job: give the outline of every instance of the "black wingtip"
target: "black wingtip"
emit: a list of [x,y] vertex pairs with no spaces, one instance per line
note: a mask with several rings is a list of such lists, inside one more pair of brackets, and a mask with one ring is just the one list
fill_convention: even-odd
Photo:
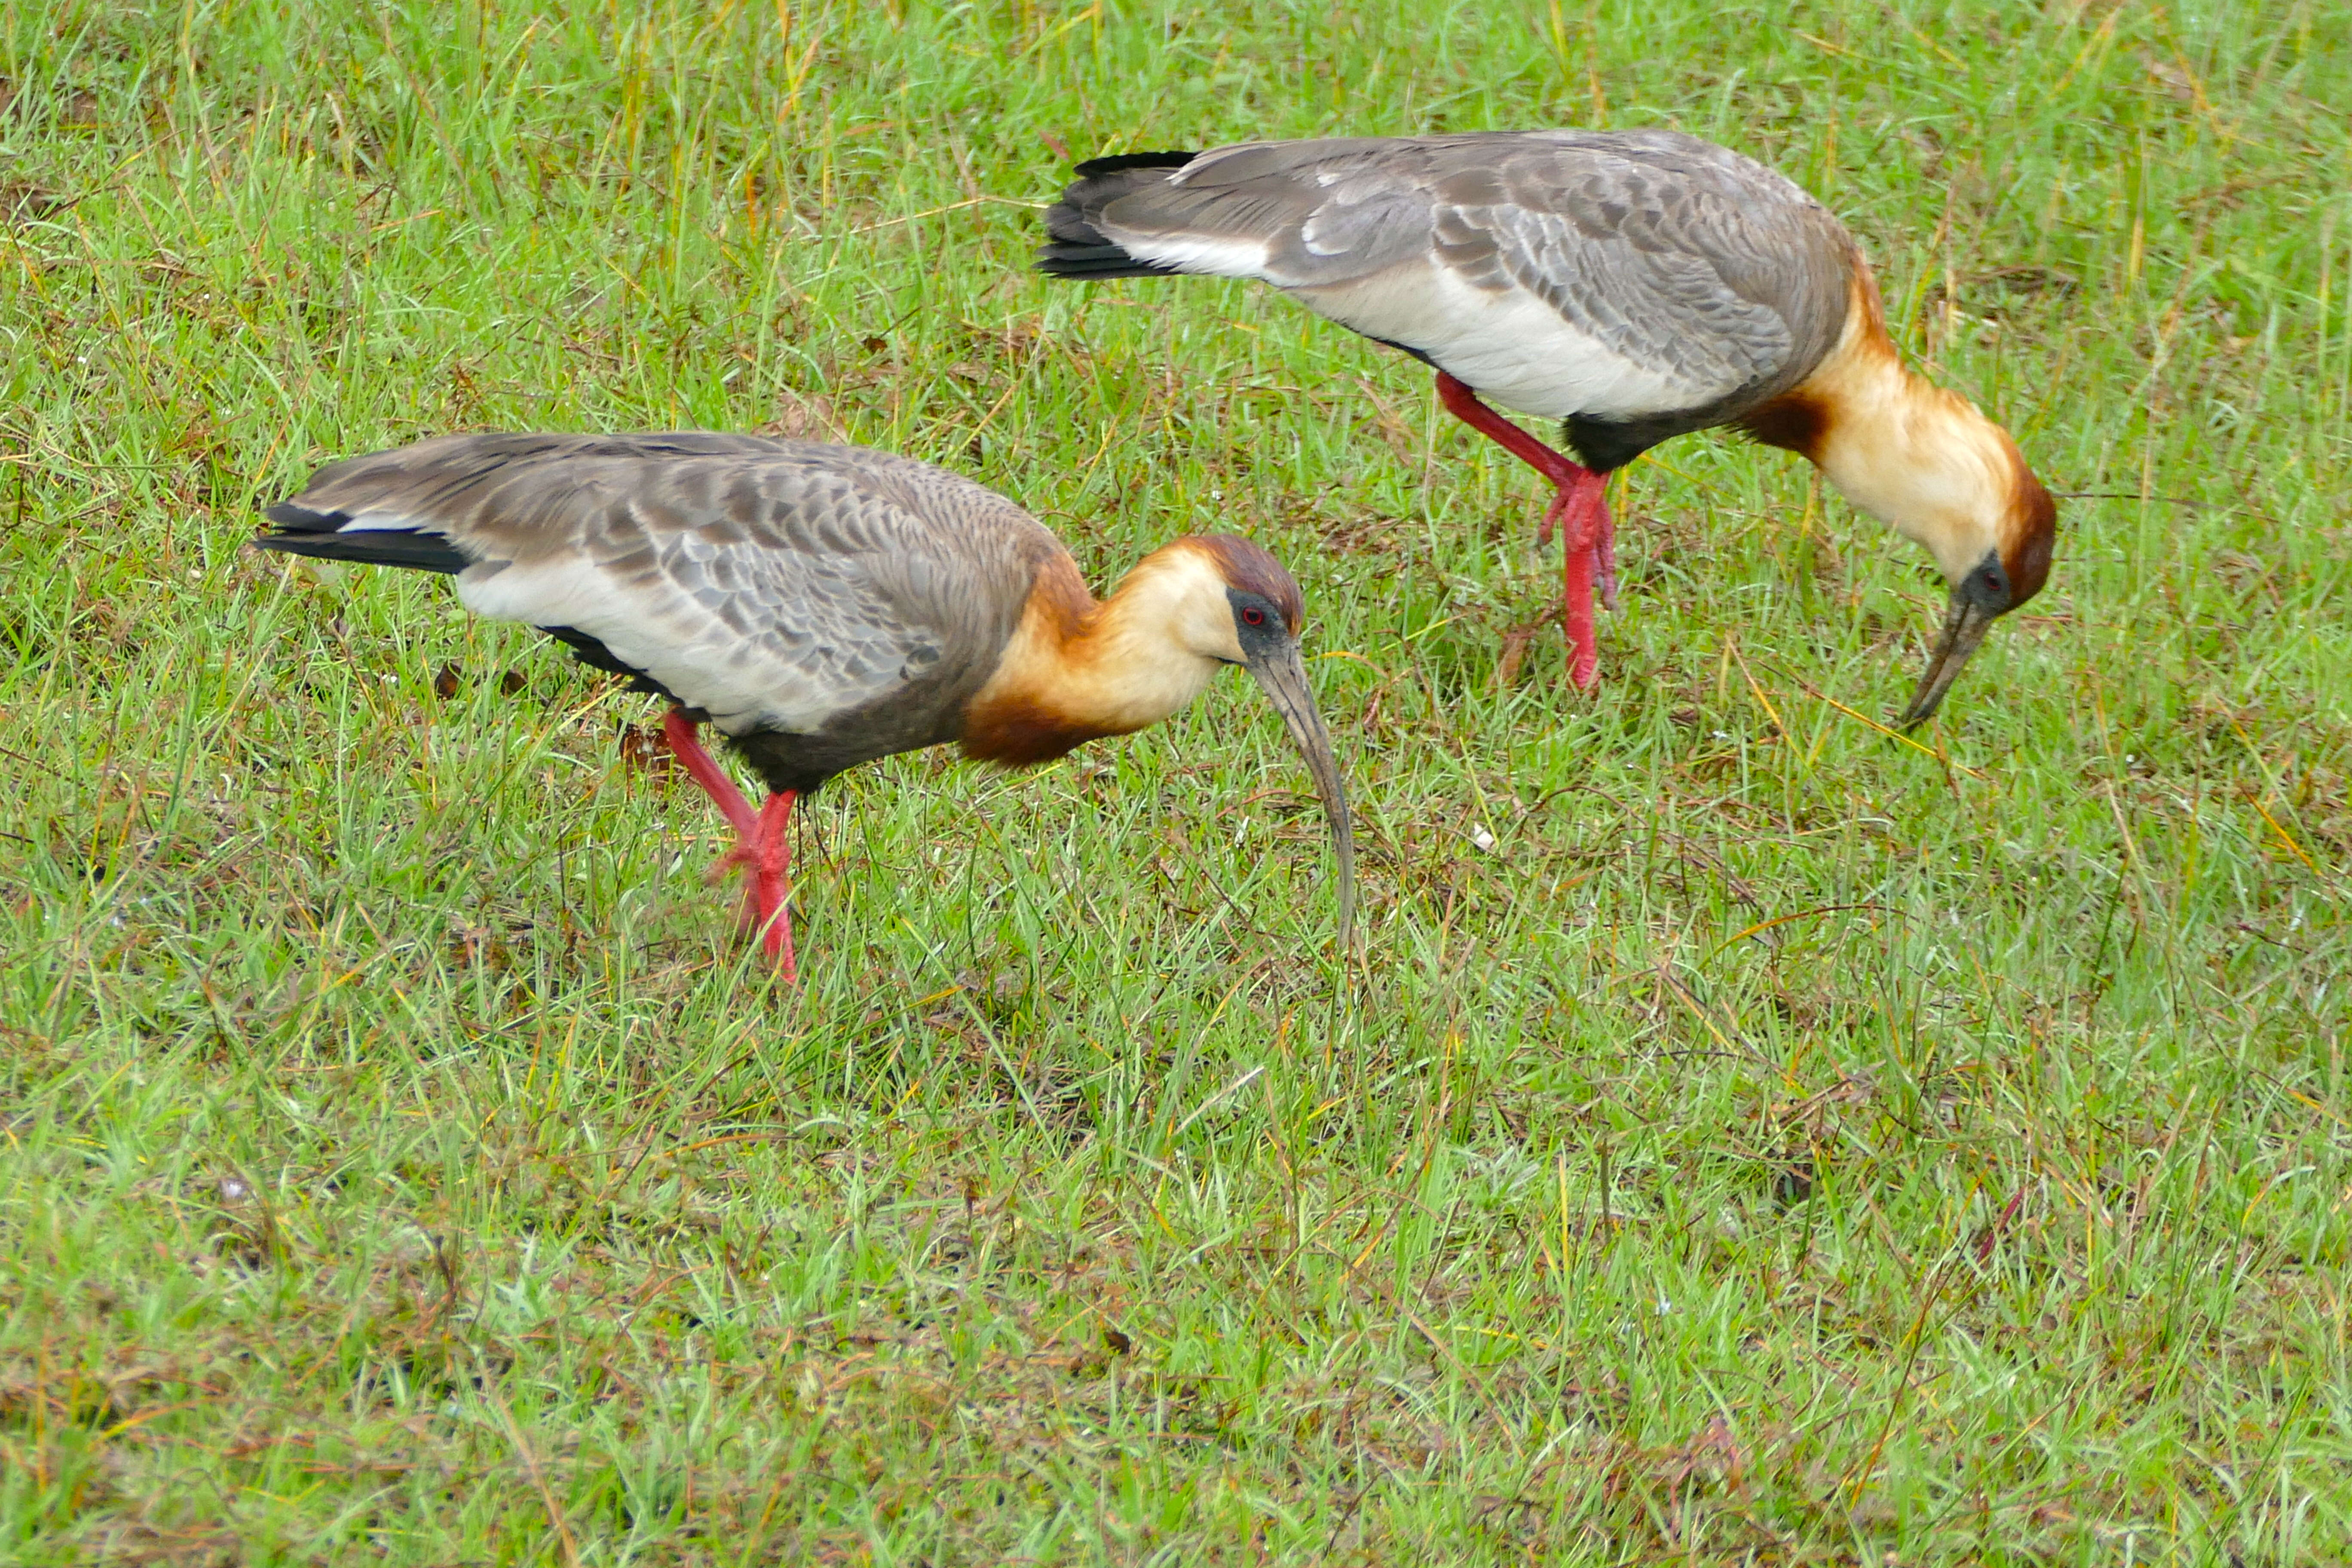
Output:
[[415,531],[372,530],[356,534],[295,531],[263,535],[249,541],[257,549],[352,563],[392,566],[452,575],[463,572],[471,563],[440,536]]

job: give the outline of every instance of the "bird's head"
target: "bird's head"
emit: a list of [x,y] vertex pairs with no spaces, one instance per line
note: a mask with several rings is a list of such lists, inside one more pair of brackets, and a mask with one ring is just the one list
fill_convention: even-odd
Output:
[[1233,535],[1188,535],[1155,554],[1154,566],[1166,560],[1179,586],[1172,612],[1177,637],[1189,653],[1220,663],[1251,665],[1253,652],[1264,654],[1283,639],[1295,646],[1303,627],[1303,596],[1293,576],[1269,552],[1250,540]]
[[2050,572],[2056,523],[2055,504],[2004,430],[1962,397],[1895,371],[1864,414],[1839,418],[1811,453],[1848,499],[1930,552],[1950,587],[1946,623],[1902,722],[1908,729],[1931,716],[1996,619],[2042,590]]
[[1299,646],[1304,600],[1292,574],[1264,547],[1236,535],[1190,536],[1178,541],[1161,554],[1192,558],[1196,588],[1180,599],[1175,631],[1183,647],[1200,657],[1248,668],[1277,710],[1307,763],[1331,826],[1339,881],[1340,923],[1343,945],[1349,936],[1355,896],[1352,826],[1329,738],[1313,701]]
[[1888,334],[1877,288],[1858,251],[1852,254],[1848,315],[1839,342],[1799,386],[1743,416],[1739,422],[1757,439],[1805,455],[1853,503],[1930,552],[1951,593],[1946,623],[1902,722],[1908,729],[1931,716],[1995,620],[2042,590],[2051,568],[2056,521],[2054,505],[2006,431],[1962,397],[1906,371]]
[[2040,593],[2050,573],[2056,527],[2055,502],[2025,462],[2008,433],[1955,394],[1938,393],[1941,418],[1929,420],[1917,509],[1895,526],[1930,548],[1950,589],[1946,622],[1902,722],[1907,730],[1931,716],[1996,619]]

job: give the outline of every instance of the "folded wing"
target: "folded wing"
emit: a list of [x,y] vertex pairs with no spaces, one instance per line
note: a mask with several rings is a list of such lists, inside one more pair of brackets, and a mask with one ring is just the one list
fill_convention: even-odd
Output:
[[911,686],[935,689],[944,715],[983,679],[1013,628],[1051,535],[1007,500],[943,470],[867,449],[690,432],[650,437],[455,435],[333,465],[268,514],[279,530],[260,542],[290,552],[454,572],[461,602],[484,616],[529,623],[563,639],[591,663],[632,673],[736,735],[757,730],[804,734]]
[[[1559,132],[1241,144],[1201,153],[1178,167],[1112,169],[1074,184],[1051,225],[1057,243],[1081,247],[1090,235],[1150,268],[1261,279],[1365,334],[1409,350],[1533,413],[1622,417],[1706,405],[1798,379],[1829,349],[1843,321],[1849,241],[1834,218],[1787,180],[1725,149],[1676,133]],[[1087,270],[1110,269],[1097,250]]]

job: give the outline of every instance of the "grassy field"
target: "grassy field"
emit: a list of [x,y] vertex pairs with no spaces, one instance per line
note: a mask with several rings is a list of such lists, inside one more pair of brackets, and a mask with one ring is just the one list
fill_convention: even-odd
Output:
[[[2352,1558],[2352,3],[2326,0],[1098,4],[821,0],[657,3],[0,2],[0,1562],[32,1563],[2298,1563]],[[468,621],[438,581],[310,574],[242,548],[265,505],[324,460],[459,426],[836,432],[947,464],[1023,500],[1105,581],[1179,531],[1244,530],[1294,563],[1366,847],[1367,952],[1341,961],[1314,800],[1269,709],[1237,678],[1166,728],[1017,777],[916,755],[848,776],[807,815],[796,895],[805,984],[772,984],[699,878],[721,825],[642,744],[656,711],[524,631]],[[1594,699],[1564,691],[1555,633],[1500,687],[1505,637],[1552,600],[1532,475],[1437,412],[1423,370],[1252,289],[1207,281],[1050,285],[1024,267],[1069,155],[1286,134],[1552,125],[1678,126],[1763,157],[1820,194],[1864,237],[1905,349],[2004,420],[2065,502],[2052,589],[2000,627],[1919,747],[1887,735],[1943,599],[1923,560],[1776,454],[1700,436],[1636,463],[1618,496],[1628,582]]]

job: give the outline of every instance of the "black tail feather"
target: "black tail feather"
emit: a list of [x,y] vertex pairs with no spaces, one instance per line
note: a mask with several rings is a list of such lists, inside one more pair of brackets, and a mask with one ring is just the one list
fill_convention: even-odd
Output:
[[1076,165],[1076,179],[1045,216],[1050,242],[1040,250],[1035,268],[1050,276],[1094,279],[1174,275],[1177,269],[1135,258],[1097,230],[1087,216],[1128,191],[1163,179],[1168,172],[1186,166],[1198,153],[1171,151],[1126,153],[1091,160]]
[[278,530],[251,541],[257,548],[326,560],[394,566],[450,574],[461,573],[470,563],[446,537],[421,530],[367,530],[341,531],[351,519],[349,513],[316,511],[289,501],[272,505],[264,514]]
[[1077,163],[1073,169],[1082,181],[1089,180],[1138,169],[1177,169],[1188,164],[1199,155],[1195,151],[1160,151],[1133,153],[1100,157]]
[[1097,279],[1176,275],[1176,268],[1138,259],[1112,243],[1087,246],[1053,242],[1040,248],[1035,270],[1055,277]]

